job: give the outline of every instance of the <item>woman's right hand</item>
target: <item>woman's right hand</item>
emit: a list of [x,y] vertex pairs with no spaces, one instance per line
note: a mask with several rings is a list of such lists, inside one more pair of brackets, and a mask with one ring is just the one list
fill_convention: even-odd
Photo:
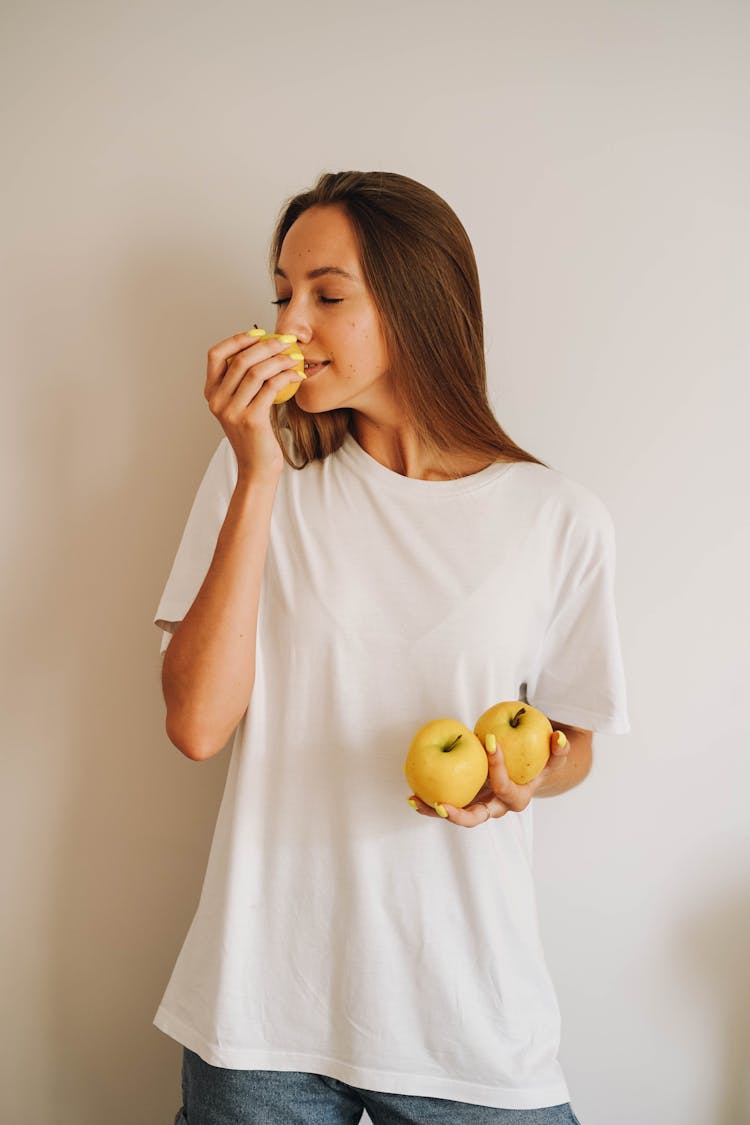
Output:
[[270,414],[275,397],[288,384],[301,381],[298,372],[293,369],[295,361],[283,353],[291,343],[277,338],[259,338],[244,332],[222,341],[209,349],[205,393],[210,410],[220,423],[235,453],[240,475],[249,474],[256,478],[280,474],[284,464],[283,454],[272,428]]

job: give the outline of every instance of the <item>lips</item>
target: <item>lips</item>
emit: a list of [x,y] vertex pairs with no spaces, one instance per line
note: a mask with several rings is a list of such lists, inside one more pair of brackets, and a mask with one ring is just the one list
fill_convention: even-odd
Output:
[[304,370],[305,374],[308,378],[312,376],[327,366],[330,361],[321,361],[305,360]]

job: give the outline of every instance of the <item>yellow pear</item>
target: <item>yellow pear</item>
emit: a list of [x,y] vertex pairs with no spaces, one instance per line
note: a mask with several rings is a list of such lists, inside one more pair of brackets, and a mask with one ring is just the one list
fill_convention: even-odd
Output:
[[493,734],[502,752],[508,774],[512,781],[520,785],[528,783],[542,771],[550,757],[550,737],[553,729],[548,719],[541,711],[521,701],[506,701],[495,705],[484,712],[475,725],[474,732],[485,746],[488,734]]

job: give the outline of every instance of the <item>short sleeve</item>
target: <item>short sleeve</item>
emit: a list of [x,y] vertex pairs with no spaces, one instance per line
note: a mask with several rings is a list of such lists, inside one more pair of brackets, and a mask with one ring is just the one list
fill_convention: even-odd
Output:
[[225,437],[215,451],[196,494],[171,571],[161,597],[154,619],[155,624],[163,630],[161,652],[165,650],[176,625],[181,621],[192,604],[202,585],[212,560],[218,538],[237,479],[237,465],[231,445]]
[[535,669],[527,685],[527,701],[551,718],[565,724],[603,733],[624,734],[631,730],[627,713],[626,687],[614,594],[615,558],[615,535],[611,515],[600,501],[591,497],[584,518],[566,538],[566,547],[559,552],[564,561],[552,613],[540,647]]

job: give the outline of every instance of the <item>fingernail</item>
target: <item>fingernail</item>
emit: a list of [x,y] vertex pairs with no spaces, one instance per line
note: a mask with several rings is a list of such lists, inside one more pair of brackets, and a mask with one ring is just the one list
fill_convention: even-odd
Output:
[[292,334],[282,334],[278,337],[280,341],[286,343],[293,343],[297,342],[296,336]]
[[567,739],[565,735],[562,731],[557,731],[557,740],[559,749],[563,749],[567,744]]
[[260,338],[266,334],[264,329],[255,327],[247,331],[247,334],[252,337]]
[[497,749],[497,742],[496,737],[493,732],[489,732],[486,738],[486,748],[487,752],[491,755],[495,754]]
[[442,804],[436,803],[434,806],[435,810],[439,816],[446,819],[448,815],[446,810]]
[[418,805],[416,801],[412,798],[407,798],[407,802],[414,810],[418,810]]

